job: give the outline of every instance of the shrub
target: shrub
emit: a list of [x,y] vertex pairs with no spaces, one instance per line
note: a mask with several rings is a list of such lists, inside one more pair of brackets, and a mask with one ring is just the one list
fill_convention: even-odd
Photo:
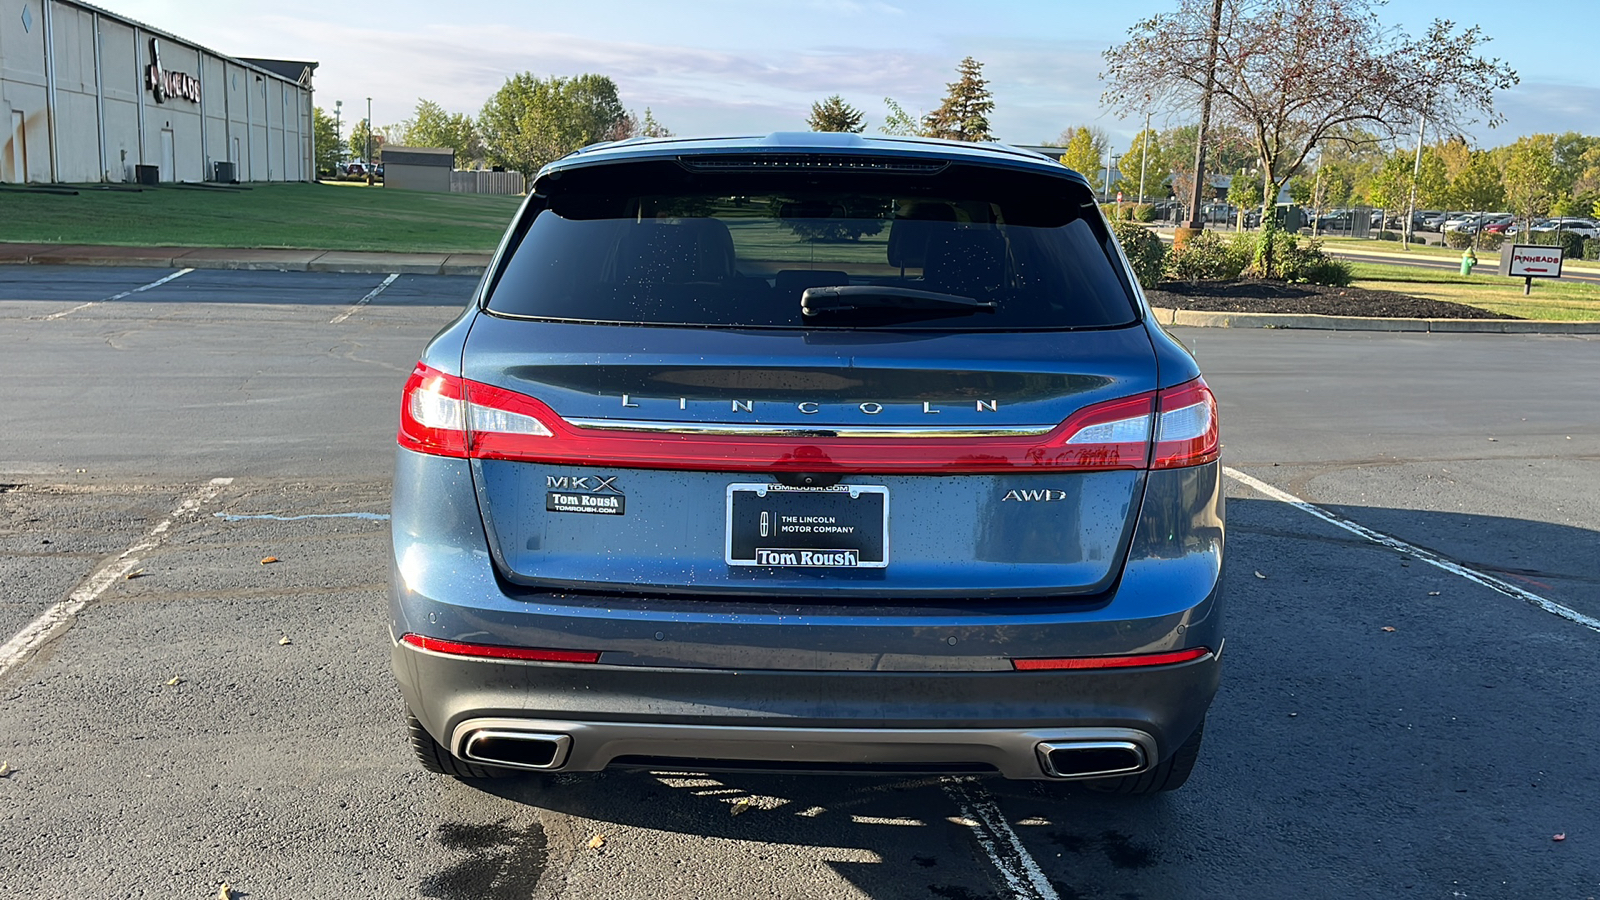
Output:
[[1533,232],[1528,243],[1546,246],[1558,246],[1562,248],[1564,257],[1568,259],[1583,258],[1585,238],[1581,235],[1573,232],[1564,231],[1560,232],[1552,231],[1548,232]]
[[1168,255],[1164,276],[1169,280],[1199,281],[1204,280],[1237,280],[1247,264],[1249,257],[1238,252],[1241,241],[1226,242],[1214,232],[1207,230],[1194,235],[1183,249],[1174,251]]
[[1153,204],[1144,203],[1146,204],[1136,204],[1130,208],[1130,216],[1133,221],[1148,223],[1155,221],[1155,208]]
[[1151,287],[1162,279],[1167,252],[1165,246],[1152,230],[1129,220],[1112,222],[1112,230],[1126,255],[1140,284],[1145,287]]
[[1354,272],[1348,263],[1326,256],[1320,240],[1303,240],[1299,235],[1275,231],[1264,231],[1256,242],[1252,264],[1246,272],[1253,277],[1299,283],[1311,283],[1336,286],[1349,286]]
[[1500,233],[1482,232],[1476,236],[1475,249],[1491,251],[1498,250],[1505,241],[1506,237],[1504,233]]
[[1376,240],[1383,241],[1397,242],[1401,240],[1401,235],[1395,232],[1387,230],[1380,230],[1376,236]]
[[1589,239],[1584,242],[1583,259],[1588,260],[1600,260],[1600,239]]

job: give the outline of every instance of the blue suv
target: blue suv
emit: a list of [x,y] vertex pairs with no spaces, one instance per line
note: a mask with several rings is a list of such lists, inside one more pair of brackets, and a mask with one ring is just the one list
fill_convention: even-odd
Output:
[[469,779],[516,772],[589,772],[608,767],[978,773],[1136,793],[1175,789],[1189,777],[1219,673],[1224,529],[1216,403],[1191,356],[1156,324],[1084,178],[1051,160],[999,145],[835,134],[775,134],[762,138],[620,141],[571,154],[540,171],[469,307],[429,343],[403,391],[393,503],[392,655],[416,752],[427,769]]

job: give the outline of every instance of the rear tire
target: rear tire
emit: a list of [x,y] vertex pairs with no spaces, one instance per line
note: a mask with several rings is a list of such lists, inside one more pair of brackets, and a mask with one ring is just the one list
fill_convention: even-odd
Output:
[[421,766],[429,772],[451,776],[460,779],[481,779],[511,777],[520,773],[515,770],[486,766],[458,759],[434,739],[408,707],[405,713],[406,726],[410,744]]
[[1176,790],[1184,785],[1190,776],[1198,757],[1203,737],[1204,719],[1201,723],[1171,757],[1144,773],[1114,778],[1086,780],[1080,783],[1087,789],[1095,792],[1128,795],[1149,795]]

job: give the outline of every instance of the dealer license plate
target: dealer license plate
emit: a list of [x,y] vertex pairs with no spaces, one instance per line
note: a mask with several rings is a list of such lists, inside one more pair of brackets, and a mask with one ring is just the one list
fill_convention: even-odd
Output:
[[888,489],[880,485],[837,485],[826,488],[795,488],[774,484],[736,483],[727,488],[726,563],[732,566],[823,568],[882,568],[888,565]]

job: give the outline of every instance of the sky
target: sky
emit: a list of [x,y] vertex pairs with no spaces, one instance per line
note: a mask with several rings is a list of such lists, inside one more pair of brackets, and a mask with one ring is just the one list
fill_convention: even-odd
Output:
[[[1106,129],[1120,147],[1143,126],[1137,114],[1125,120],[1100,106],[1102,50],[1123,40],[1136,21],[1174,8],[1177,0],[1125,0],[1089,3],[1078,0],[659,0],[475,0],[471,4],[429,0],[340,3],[327,0],[100,0],[102,6],[229,55],[316,60],[316,104],[331,113],[342,99],[344,132],[363,115],[370,96],[374,123],[381,127],[408,118],[420,97],[472,116],[509,76],[525,70],[540,76],[599,73],[617,82],[624,104],[641,116],[648,106],[659,122],[681,136],[803,130],[811,103],[836,92],[867,114],[869,132],[883,123],[887,96],[914,114],[937,106],[964,55],[981,60],[996,103],[990,126],[999,140],[1027,145],[1053,139],[1064,129],[1084,123]],[[1600,130],[1600,69],[1594,68],[1593,29],[1559,26],[1567,17],[1517,15],[1501,0],[1395,0],[1378,10],[1381,21],[1417,34],[1439,15],[1482,28],[1493,39],[1484,52],[1504,59],[1521,74],[1521,84],[1496,99],[1507,121],[1494,131],[1480,125],[1469,136],[1485,147],[1507,143],[1524,133]]]

